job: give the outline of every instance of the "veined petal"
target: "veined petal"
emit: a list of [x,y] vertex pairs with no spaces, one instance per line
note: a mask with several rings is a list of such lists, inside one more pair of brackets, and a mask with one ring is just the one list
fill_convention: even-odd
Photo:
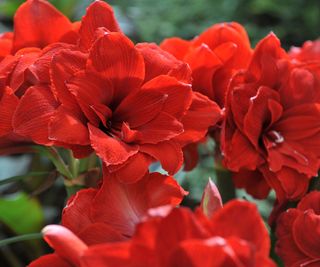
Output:
[[132,42],[123,34],[115,32],[104,32],[106,33],[102,36],[94,43],[89,52],[89,59],[87,65],[89,69],[92,68],[103,75],[108,80],[113,81],[115,97],[113,102],[117,103],[130,93],[140,88],[141,84],[144,79],[145,71],[144,61],[142,55],[135,48]]
[[99,27],[103,27],[112,32],[119,32],[120,29],[113,12],[112,7],[103,1],[95,1],[88,7],[85,15],[82,19],[81,24],[79,31],[80,39],[80,45],[83,49],[88,50],[91,46],[94,40],[95,35],[96,31]]
[[13,119],[13,124],[14,132],[22,136],[29,137],[35,142],[39,144],[43,144],[47,145],[52,142],[48,139],[48,125],[58,105],[56,101],[49,88],[42,86],[34,86],[30,87],[21,99],[19,104],[15,112]]

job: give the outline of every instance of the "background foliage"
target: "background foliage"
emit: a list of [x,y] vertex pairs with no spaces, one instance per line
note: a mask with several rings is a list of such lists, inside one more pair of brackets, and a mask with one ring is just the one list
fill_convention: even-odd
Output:
[[[284,47],[288,49],[292,45],[300,46],[304,41],[318,38],[320,21],[320,6],[318,0],[226,0],[222,1],[214,0],[163,0],[159,1],[147,0],[110,0],[109,2],[114,8],[122,29],[131,38],[136,42],[160,42],[165,38],[175,36],[190,39],[214,23],[226,21],[238,21],[246,27],[253,45],[260,39],[273,30],[281,40]],[[58,223],[60,219],[60,212],[65,202],[67,194],[64,189],[63,182],[54,175],[36,175],[32,173],[23,177],[14,183],[0,187],[0,239],[6,238],[20,234],[39,232],[43,225],[50,223]],[[202,191],[208,177],[215,178],[215,172],[213,168],[213,149],[208,145],[204,145],[201,150],[201,164],[191,173],[179,172],[177,178],[190,193],[184,204],[193,207],[199,203]],[[32,171],[40,171],[51,172],[54,168],[43,156],[19,156],[12,157],[0,157],[0,180],[14,175],[23,175]],[[4,247],[0,247],[0,265],[17,267],[24,266],[34,258],[42,254],[47,248],[39,240],[35,240]],[[84,13],[91,0],[50,0],[56,7],[73,20],[78,20]],[[14,13],[23,0],[0,0],[0,32],[12,30]],[[265,217],[270,213],[273,196],[270,196],[269,200],[257,202],[261,213]],[[239,189],[236,196],[252,199]],[[158,169],[155,164],[154,169]]]

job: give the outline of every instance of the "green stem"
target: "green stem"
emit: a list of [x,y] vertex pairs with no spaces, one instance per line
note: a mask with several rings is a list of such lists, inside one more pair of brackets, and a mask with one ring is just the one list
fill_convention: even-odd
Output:
[[74,158],[73,155],[72,151],[70,149],[69,152],[69,168],[71,173],[74,179],[75,178],[78,176],[79,172],[80,163],[79,160]]
[[5,239],[1,240],[0,241],[0,247],[8,245],[14,243],[24,241],[36,239],[39,239],[43,237],[42,233],[33,233],[29,234],[21,235]]
[[0,180],[0,186],[5,184],[17,181],[19,181],[25,178],[36,176],[43,176],[48,175],[51,173],[49,172],[30,172],[24,175],[15,176],[7,178]]
[[54,147],[47,147],[39,146],[35,146],[34,149],[38,151],[40,153],[44,155],[51,160],[51,161],[55,166],[59,173],[61,173],[64,177],[68,179],[72,179],[74,178],[72,174],[61,157],[57,151]]

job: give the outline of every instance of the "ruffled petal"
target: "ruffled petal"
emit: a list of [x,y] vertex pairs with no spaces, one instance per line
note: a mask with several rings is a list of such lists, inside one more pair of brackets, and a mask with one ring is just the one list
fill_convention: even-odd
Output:
[[49,88],[42,86],[33,86],[35,87],[30,87],[21,99],[13,118],[13,124],[14,132],[22,136],[28,137],[36,143],[41,144],[48,145],[52,143],[48,138],[48,125],[58,105],[56,101]]

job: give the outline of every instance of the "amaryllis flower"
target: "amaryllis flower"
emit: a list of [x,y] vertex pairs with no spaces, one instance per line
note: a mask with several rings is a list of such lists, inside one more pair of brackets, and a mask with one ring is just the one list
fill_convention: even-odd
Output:
[[[223,23],[215,24],[190,41],[183,40],[175,37],[164,40],[160,47],[169,52],[177,58],[186,62],[191,66],[193,79],[192,84],[193,90],[201,93],[218,103],[220,107],[224,107],[226,90],[231,78],[236,71],[246,68],[250,61],[252,52],[247,34],[244,28],[238,23],[233,22],[229,23]],[[198,159],[197,144],[191,144],[184,148],[184,154],[186,159],[185,166],[185,170],[191,170],[197,165]],[[220,128],[212,128],[210,133],[219,143]]]
[[225,166],[231,170],[238,173],[235,179],[244,179],[241,184],[250,190],[257,197],[264,198],[268,192],[268,187],[275,189],[279,201],[298,199],[306,193],[310,178],[317,175],[319,167],[320,151],[320,102],[319,94],[320,88],[315,67],[293,64],[282,49],[279,41],[274,34],[270,34],[257,45],[251,62],[247,71],[241,71],[234,76],[230,84],[226,104],[226,119],[223,127],[222,144]]
[[[62,266],[94,266],[159,267],[176,267],[180,266],[191,267],[215,266],[220,267],[274,267],[275,265],[269,257],[270,242],[268,233],[255,206],[247,202],[235,200],[230,202],[224,207],[215,212],[210,219],[199,213],[195,214],[186,208],[173,209],[169,214],[163,217],[151,217],[137,226],[136,231],[132,239],[124,242],[99,244],[88,247],[71,232],[60,226],[50,226],[44,229],[45,240],[55,249],[55,254],[44,256],[32,263],[29,267],[37,267],[44,266],[49,267],[64,263]],[[70,246],[73,240],[75,245]]]
[[7,33],[0,37],[0,44],[4,43],[4,40],[13,39],[11,54],[15,54],[19,50],[23,48],[28,48],[32,47],[41,49],[53,43],[64,43],[77,45],[86,51],[90,47],[94,37],[95,32],[98,27],[106,27],[111,31],[120,31],[117,21],[116,21],[111,7],[103,1],[97,0],[92,3],[88,8],[86,14],[81,21],[73,23],[53,6],[48,1],[42,0],[28,0],[20,6],[15,14],[14,21],[14,29],[12,33]]
[[283,213],[280,217],[277,224],[276,235],[278,239],[276,246],[276,251],[283,261],[286,267],[296,267],[300,266],[309,267],[315,267],[320,266],[320,232],[319,228],[320,220],[320,192],[316,191],[313,191],[302,198],[297,207],[298,208],[292,208]]
[[[97,38],[87,55],[76,51],[68,50],[63,51],[54,57],[52,64],[52,80],[57,97],[61,103],[54,116],[49,126],[49,138],[58,145],[77,148],[85,146],[93,148],[110,172],[118,171],[120,177],[127,177],[131,179],[126,182],[134,182],[143,176],[151,161],[159,160],[164,168],[170,174],[177,172],[181,166],[183,161],[181,149],[183,145],[197,140],[204,135],[210,125],[214,125],[221,115],[218,106],[207,98],[193,93],[190,85],[185,77],[186,66],[177,69],[159,68],[159,60],[152,61],[147,55],[144,60],[143,48],[136,48],[128,38],[120,33],[107,31],[101,28],[97,33]],[[201,123],[194,120],[203,117]],[[207,108],[212,112],[207,115]]]
[[172,177],[163,175],[159,173],[146,173],[142,179],[135,183],[131,184],[125,184],[120,182],[114,175],[110,175],[105,173],[102,185],[99,189],[86,189],[80,191],[70,199],[63,211],[62,220],[62,225],[68,228],[83,240],[87,245],[109,242],[121,241],[129,238],[133,235],[136,224],[140,223],[148,213],[149,209],[164,205],[179,205],[186,193]]
[[167,39],[162,42],[161,48],[169,52],[177,58],[183,60],[189,64],[192,70],[193,82],[193,89],[207,96],[216,102],[222,107],[224,107],[225,95],[229,81],[233,74],[240,69],[246,68],[250,60],[252,52],[250,47],[250,43],[245,29],[238,23],[232,22],[230,23],[221,23],[213,25],[191,41],[186,41],[176,37]]
[[[54,110],[58,107],[59,103],[52,91],[51,81],[49,76],[51,60],[54,54],[63,49],[69,49],[85,51],[91,46],[96,29],[101,26],[106,27],[111,30],[120,30],[114,16],[111,7],[103,1],[96,1],[90,5],[82,21],[74,25],[64,16],[50,4],[46,1],[38,0],[29,0],[20,6],[14,18],[14,32],[2,35],[0,41],[0,46],[5,45],[9,39],[13,39],[13,48],[8,52],[6,49],[6,55],[0,63],[0,82],[4,87],[8,87],[6,91],[11,90],[18,100],[14,107],[2,102],[2,107],[6,112],[6,118],[10,109],[11,124],[10,141],[12,146],[16,145],[14,140],[22,139],[39,144],[48,145],[53,145],[52,141],[48,139],[48,124]],[[9,142],[3,142],[0,147],[7,151],[6,147]]]

